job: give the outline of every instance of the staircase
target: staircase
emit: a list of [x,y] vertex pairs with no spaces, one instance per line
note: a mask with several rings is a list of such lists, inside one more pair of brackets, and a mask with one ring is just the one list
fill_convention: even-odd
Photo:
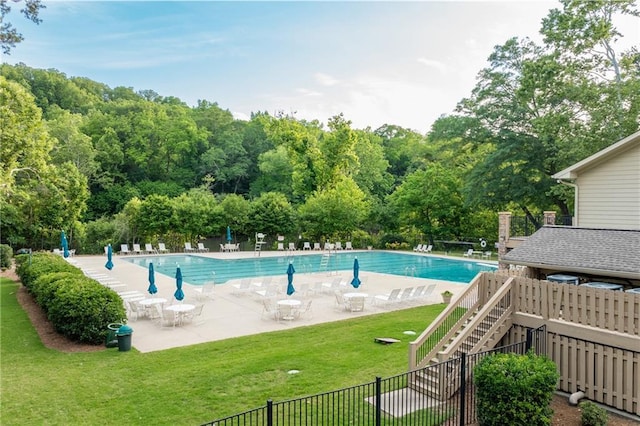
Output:
[[[512,324],[511,315],[513,311],[511,302],[512,278],[502,277],[494,277],[492,283],[481,282],[486,278],[476,278],[465,292],[449,305],[420,337],[410,344],[410,369],[417,370],[413,375],[409,387],[439,400],[447,400],[459,389],[459,372],[455,371],[452,364],[443,362],[453,358],[460,357],[462,353],[469,354],[480,352],[493,348],[509,330]],[[438,368],[423,369],[424,366],[440,364]],[[504,283],[500,284],[500,279],[507,279]],[[472,373],[468,367],[467,372]]]

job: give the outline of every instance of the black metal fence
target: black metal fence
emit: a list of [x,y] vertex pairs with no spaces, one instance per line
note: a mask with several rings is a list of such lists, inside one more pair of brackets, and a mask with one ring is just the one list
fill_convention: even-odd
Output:
[[546,326],[534,330],[528,329],[526,340],[480,353],[466,355],[423,368],[384,379],[377,377],[375,381],[343,389],[285,401],[275,402],[268,400],[265,406],[207,423],[203,426],[291,426],[332,425],[393,426],[468,425],[476,422],[475,403],[475,393],[473,387],[473,369],[482,358],[493,353],[513,353],[524,354],[531,348],[538,354],[546,354]]
[[[512,216],[510,219],[510,236],[515,237],[522,237],[531,235],[544,225],[544,216],[541,215],[532,217],[526,216]],[[572,226],[572,216],[556,216],[554,225]]]

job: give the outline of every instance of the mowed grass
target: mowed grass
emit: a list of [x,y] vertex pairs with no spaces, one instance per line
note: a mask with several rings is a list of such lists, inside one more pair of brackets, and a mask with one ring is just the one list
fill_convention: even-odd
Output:
[[[446,306],[439,304],[282,331],[243,337],[150,353],[120,352],[116,348],[92,353],[63,353],[45,348],[15,297],[19,284],[6,279],[0,279],[1,410],[0,425],[44,424],[49,425],[128,425],[139,424],[170,425],[194,425],[262,406],[269,399],[279,401],[333,390],[373,381],[376,376],[387,377],[407,371],[408,362],[408,344],[415,336],[403,335],[404,330],[413,330],[420,333]],[[393,337],[402,342],[386,346],[374,342],[374,337]],[[287,373],[291,369],[300,370],[299,374],[292,375]],[[135,347],[135,327],[132,341]]]

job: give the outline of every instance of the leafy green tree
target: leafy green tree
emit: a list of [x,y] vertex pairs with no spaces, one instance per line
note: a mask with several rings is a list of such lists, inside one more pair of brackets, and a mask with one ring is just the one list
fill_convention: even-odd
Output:
[[372,196],[382,199],[391,192],[394,182],[394,177],[388,172],[390,165],[385,156],[381,138],[370,131],[364,131],[356,130],[357,139],[354,149],[357,157],[359,166],[354,172],[353,179],[364,192]]
[[322,156],[322,167],[316,177],[316,187],[320,190],[331,187],[337,182],[344,177],[353,177],[359,167],[359,160],[355,150],[357,135],[351,128],[351,122],[347,120],[340,114],[329,119],[328,126],[330,131],[322,134],[319,145]]
[[251,202],[248,227],[255,232],[259,232],[273,236],[290,234],[297,230],[296,216],[294,208],[289,202],[284,194],[276,192],[266,192]]
[[210,234],[216,227],[215,217],[216,199],[211,193],[201,188],[195,188],[177,197],[172,200],[173,208],[173,229],[184,236],[186,241],[194,242],[201,238]]
[[174,218],[174,207],[175,203],[166,195],[160,195],[152,194],[141,201],[138,218],[140,233],[146,239],[156,240],[167,234],[172,227]]
[[83,119],[82,115],[78,114],[73,114],[56,106],[49,111],[49,119],[46,123],[49,134],[57,140],[51,152],[51,158],[54,163],[61,164],[68,161],[74,164],[87,179],[91,179],[97,171],[98,165],[94,158],[96,154],[90,137],[82,133],[80,129]]
[[381,138],[385,157],[389,164],[389,172],[394,178],[394,185],[401,183],[405,175],[414,171],[421,166],[426,154],[425,148],[426,144],[425,138],[417,132],[394,125],[386,124],[375,130],[375,134]]
[[251,231],[248,227],[251,208],[251,203],[242,196],[235,194],[226,194],[221,200],[219,204],[220,209],[217,215],[215,224],[219,225],[212,230],[220,235],[225,235],[226,227],[230,226],[236,235],[250,235]]
[[351,233],[360,227],[365,218],[369,215],[370,204],[365,194],[351,178],[343,178],[331,188],[317,191],[306,200],[298,209],[301,227],[310,238],[319,239],[332,237],[343,238],[348,238]]
[[288,199],[293,197],[292,189],[292,175],[293,169],[286,150],[285,146],[281,146],[263,153],[259,155],[258,164],[261,173],[252,184],[250,194],[256,196],[266,192],[279,192],[286,195]]
[[[17,31],[5,18],[11,10],[8,0],[0,0],[0,23],[3,23],[0,27],[0,45],[2,48],[4,54],[9,55],[12,48],[15,48],[16,45],[24,40],[22,34]],[[20,11],[27,19],[37,24],[39,24],[42,20],[38,17],[40,10],[46,7],[40,0],[25,0],[24,6]]]
[[401,226],[415,227],[428,237],[429,241],[433,242],[436,239],[460,238],[462,217],[466,214],[463,197],[461,191],[462,183],[458,174],[452,169],[443,167],[437,163],[433,163],[423,170],[419,170],[408,175],[406,179],[389,198],[389,202],[394,209],[399,218]]

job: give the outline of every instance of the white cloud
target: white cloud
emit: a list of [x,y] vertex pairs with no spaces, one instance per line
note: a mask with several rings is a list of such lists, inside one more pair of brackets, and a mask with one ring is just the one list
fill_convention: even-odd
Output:
[[433,60],[421,57],[417,59],[418,62],[430,68],[434,68],[443,74],[446,74],[447,70],[447,66],[442,62],[441,61]]
[[339,80],[338,80],[331,76],[327,74],[319,72],[317,72],[314,76],[316,81],[322,85],[325,86],[334,86],[339,83]]

